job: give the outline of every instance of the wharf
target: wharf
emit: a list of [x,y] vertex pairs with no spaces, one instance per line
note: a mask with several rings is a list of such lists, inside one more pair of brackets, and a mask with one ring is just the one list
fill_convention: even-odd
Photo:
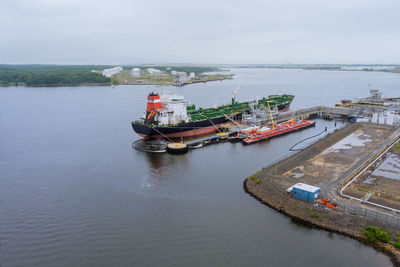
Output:
[[[278,113],[272,115],[274,121],[279,122],[286,121],[298,117],[308,117],[306,118],[321,117],[327,119],[332,119],[335,117],[340,117],[346,119],[350,119],[357,115],[357,110],[349,108],[335,107],[327,107],[323,105],[318,106],[314,106],[286,112]],[[267,117],[265,121],[261,121],[261,124],[272,124],[271,118]]]
[[[363,233],[367,226],[379,227],[388,233],[398,233],[400,225],[400,214],[396,212],[389,212],[356,201],[343,198],[337,191],[343,184],[353,178],[357,171],[379,155],[398,139],[400,135],[400,128],[387,125],[371,123],[354,123],[331,134],[299,152],[291,154],[279,161],[275,162],[252,175],[243,182],[245,191],[263,203],[289,216],[295,220],[315,227],[342,234],[356,239],[362,242],[373,246],[391,256],[396,265],[400,266],[400,252],[390,245],[378,243],[368,243]],[[286,190],[298,182],[321,187],[321,198],[328,198],[338,205],[338,210],[330,209],[320,204],[306,202],[290,197]],[[391,242],[395,241],[397,235],[391,235]],[[359,184],[367,177],[361,177]],[[358,188],[352,188],[351,194]]]
[[[279,123],[290,120],[294,118],[310,118],[321,117],[325,119],[330,119],[338,116],[347,120],[355,116],[356,110],[347,108],[335,107],[326,107],[322,105],[320,106],[315,106],[292,111],[273,114],[271,115],[275,123]],[[222,141],[226,141],[226,138],[222,138],[218,133],[216,127],[216,132],[212,135],[205,136],[192,139],[183,140],[189,149],[194,149],[209,145],[218,143]],[[138,140],[135,144],[131,144],[135,149],[147,152],[162,153],[166,152],[166,140],[157,141],[157,140],[146,141]],[[242,129],[252,125],[240,124],[233,121],[228,124],[226,133],[228,137],[234,136]],[[265,120],[257,121],[257,126],[268,126],[273,124],[270,116],[267,116]]]
[[[356,110],[348,108],[334,107],[325,107],[324,105],[320,105],[296,110],[287,112],[272,114],[272,117],[275,123],[279,123],[290,120],[294,118],[304,117],[309,118],[313,118],[320,117],[326,119],[332,119],[338,117],[349,120],[356,115]],[[198,148],[202,146],[218,143],[222,139],[217,134],[185,142],[189,148]],[[239,125],[235,125],[230,127],[227,133],[229,137],[237,134],[242,128],[250,126],[251,125],[244,125],[241,128]],[[265,120],[259,121],[256,123],[260,126],[267,126],[272,125],[271,117],[267,117]]]
[[[187,141],[186,143],[189,149],[198,148],[208,145],[217,143],[221,141],[225,141],[228,139],[224,138],[220,138],[222,137],[216,133],[217,134],[202,137]],[[228,137],[235,136],[242,128],[238,126],[231,126],[227,132],[224,132]]]

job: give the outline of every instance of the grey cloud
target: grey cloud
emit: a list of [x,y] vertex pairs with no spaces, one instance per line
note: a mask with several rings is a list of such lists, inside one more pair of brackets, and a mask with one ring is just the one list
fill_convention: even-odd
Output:
[[229,63],[284,63],[288,61],[302,63],[400,63],[400,55],[398,48],[400,42],[398,9],[400,11],[400,2],[396,0],[348,0],[326,1],[322,0],[264,1],[162,1],[156,0],[140,1],[118,0],[108,1],[80,0],[3,0],[0,10],[0,29],[3,35],[0,41],[0,63],[118,64],[123,63],[168,62]]

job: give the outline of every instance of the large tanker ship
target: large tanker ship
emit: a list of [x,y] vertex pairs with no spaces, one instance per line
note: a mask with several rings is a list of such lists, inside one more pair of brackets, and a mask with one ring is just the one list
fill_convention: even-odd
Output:
[[236,88],[232,98],[232,103],[220,106],[209,108],[200,108],[196,109],[195,105],[190,105],[188,101],[181,96],[168,94],[162,95],[155,93],[150,93],[148,97],[147,108],[141,119],[132,123],[133,130],[138,134],[146,139],[165,137],[174,138],[195,136],[213,132],[224,123],[228,122],[232,120],[240,121],[243,113],[249,112],[253,108],[269,107],[274,108],[279,111],[284,111],[288,110],[294,97],[293,95],[271,95],[267,98],[263,98],[259,100],[246,102],[236,102],[235,97],[237,92]]

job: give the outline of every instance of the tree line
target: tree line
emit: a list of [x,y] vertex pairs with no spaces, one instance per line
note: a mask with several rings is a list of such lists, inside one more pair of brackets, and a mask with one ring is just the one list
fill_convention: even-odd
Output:
[[[43,65],[39,64],[25,65],[12,65],[2,64],[0,67],[0,86],[12,86],[16,85],[37,86],[55,86],[70,85],[93,84],[107,84],[111,83],[111,79],[97,72],[92,72],[93,69],[97,71],[115,67],[111,65]],[[123,69],[129,69],[136,67],[143,69],[150,67],[165,71],[173,70],[187,72],[193,72],[198,75],[204,72],[218,71],[218,67],[198,66],[157,66],[151,65],[143,66],[125,65]]]
[[17,85],[37,86],[42,85],[58,86],[65,85],[96,84],[107,84],[111,82],[111,79],[106,77],[99,73],[92,72],[93,69],[102,69],[106,67],[102,66],[89,66],[91,65],[83,66],[68,66],[46,65],[0,65],[0,85],[4,86]]

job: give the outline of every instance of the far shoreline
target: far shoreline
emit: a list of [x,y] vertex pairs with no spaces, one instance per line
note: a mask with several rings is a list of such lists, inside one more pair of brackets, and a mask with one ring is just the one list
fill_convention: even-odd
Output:
[[160,83],[149,81],[132,82],[122,83],[118,83],[114,84],[110,83],[94,83],[72,84],[41,84],[29,85],[22,83],[18,84],[14,84],[4,85],[0,84],[0,87],[6,88],[7,87],[33,87],[31,88],[40,87],[69,87],[92,86],[107,86],[130,85],[147,85],[170,86],[179,86],[177,87],[198,83],[205,83],[217,81],[221,81],[235,79],[232,77],[236,74],[231,74],[231,75],[227,77],[223,77],[215,79],[209,80],[200,80],[190,81],[180,84],[172,84],[164,83],[160,82]]

